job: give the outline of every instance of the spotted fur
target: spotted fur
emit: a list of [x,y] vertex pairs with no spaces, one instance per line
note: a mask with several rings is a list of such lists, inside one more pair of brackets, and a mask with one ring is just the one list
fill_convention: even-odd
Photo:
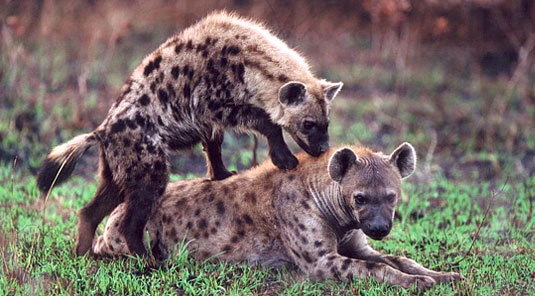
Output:
[[313,77],[304,59],[257,23],[224,13],[215,13],[170,39],[143,60],[125,84],[119,97],[100,126],[92,132],[53,149],[45,160],[37,180],[40,189],[45,190],[66,179],[71,173],[77,160],[89,146],[99,143],[100,149],[101,184],[93,201],[80,210],[76,254],[81,255],[88,252],[96,226],[121,202],[126,201],[126,217],[120,226],[128,246],[137,254],[145,254],[145,249],[141,242],[143,229],[155,203],[164,191],[168,181],[169,154],[173,151],[188,148],[201,141],[206,154],[211,179],[220,180],[233,175],[225,167],[221,158],[221,147],[224,129],[258,132],[267,138],[271,160],[279,169],[294,169],[298,161],[287,147],[282,135],[282,129],[286,130],[306,152],[317,157],[328,148],[328,116],[330,103],[342,86],[342,83],[332,83]]
[[[170,183],[156,211],[147,224],[151,245],[167,254],[182,240],[189,241],[188,248],[195,250],[191,255],[200,260],[211,258],[236,262],[246,260],[252,263],[273,264],[295,264],[306,274],[317,279],[331,278],[346,279],[373,277],[377,280],[407,288],[415,284],[423,289],[437,283],[457,280],[461,277],[456,273],[432,271],[407,258],[382,254],[372,249],[367,242],[367,235],[379,240],[387,235],[393,218],[393,211],[401,190],[401,180],[414,170],[415,156],[412,146],[406,143],[389,156],[372,152],[366,148],[348,147],[336,150],[332,149],[318,159],[299,154],[300,165],[293,171],[281,171],[268,163],[219,182],[202,179],[187,180]],[[117,227],[126,215],[122,204],[111,215],[103,235],[94,241],[93,248],[95,255],[114,256],[131,253]],[[387,231],[373,230],[375,224],[386,222],[390,221]],[[367,204],[356,199],[357,194],[365,195],[369,199]]]

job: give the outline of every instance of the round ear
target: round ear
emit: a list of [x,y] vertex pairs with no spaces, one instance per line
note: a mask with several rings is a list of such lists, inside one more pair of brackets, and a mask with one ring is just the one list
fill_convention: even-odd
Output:
[[324,94],[327,101],[327,102],[331,102],[336,96],[343,86],[343,83],[341,82],[334,83],[326,81],[322,81],[322,85]]
[[355,165],[358,160],[357,155],[351,149],[347,148],[341,148],[334,153],[331,157],[329,161],[328,168],[330,176],[333,180],[337,182],[341,182],[343,178],[351,167]]
[[301,103],[305,100],[306,88],[305,84],[295,81],[290,81],[282,86],[279,90],[278,95],[279,100],[283,106],[297,105]]
[[414,172],[416,164],[416,153],[414,147],[409,143],[406,142],[402,144],[391,153],[390,158],[390,163],[394,164],[398,169],[402,178],[403,179],[409,176]]

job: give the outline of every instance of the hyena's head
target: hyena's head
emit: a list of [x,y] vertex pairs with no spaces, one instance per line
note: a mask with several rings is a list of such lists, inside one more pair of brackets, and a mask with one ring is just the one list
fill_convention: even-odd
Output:
[[411,175],[415,168],[416,156],[414,148],[408,143],[404,143],[388,156],[381,153],[375,153],[368,150],[357,154],[349,148],[343,148],[336,151],[331,157],[329,163],[329,173],[332,179],[340,185],[343,201],[356,223],[368,237],[378,240],[388,235],[391,229],[395,212],[394,208],[400,198],[401,190],[401,180]]
[[320,83],[322,91],[314,93],[308,90],[306,85],[300,82],[294,81],[289,82],[280,87],[278,94],[279,101],[283,107],[282,127],[288,132],[301,148],[311,155],[317,157],[329,149],[329,136],[328,132],[329,118],[329,106],[331,102],[343,86],[342,82],[333,83],[322,80]]

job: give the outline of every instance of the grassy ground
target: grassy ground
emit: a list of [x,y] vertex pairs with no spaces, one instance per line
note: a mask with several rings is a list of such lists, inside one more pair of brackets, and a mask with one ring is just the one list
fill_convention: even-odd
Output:
[[[523,92],[511,86],[508,76],[487,77],[457,52],[436,52],[424,55],[401,70],[388,53],[378,52],[366,41],[356,38],[340,49],[356,54],[355,61],[318,67],[316,72],[322,77],[344,81],[345,89],[334,103],[330,131],[332,144],[357,143],[388,152],[405,140],[416,146],[420,162],[416,172],[404,186],[404,194],[391,235],[383,241],[372,243],[379,251],[409,257],[433,269],[460,272],[466,279],[458,284],[437,286],[425,294],[432,295],[535,295],[535,219],[533,211],[535,200],[535,129],[535,105],[534,90]],[[36,190],[34,175],[37,167],[51,147],[83,131],[89,131],[101,121],[130,72],[148,52],[164,39],[163,34],[133,35],[110,49],[104,45],[93,48],[92,58],[72,53],[81,48],[74,44],[57,46],[44,42],[21,42],[3,43],[0,53],[0,137],[0,295],[57,294],[226,294],[239,295],[246,294],[319,295],[328,294],[405,295],[419,292],[389,286],[370,280],[312,282],[294,269],[282,270],[224,263],[196,262],[190,258],[182,245],[173,259],[157,269],[138,259],[97,260],[72,256],[77,210],[90,200],[96,189],[96,151],[90,149],[74,173],[78,176],[54,190],[47,200]],[[243,169],[251,166],[252,140],[246,136],[229,134],[224,143],[225,161],[231,169]],[[204,174],[205,166],[200,147],[179,155],[173,163],[174,180]],[[259,159],[265,159],[265,142],[260,140]],[[323,57],[311,55],[312,62]],[[307,44],[302,44],[302,50],[307,53]]]

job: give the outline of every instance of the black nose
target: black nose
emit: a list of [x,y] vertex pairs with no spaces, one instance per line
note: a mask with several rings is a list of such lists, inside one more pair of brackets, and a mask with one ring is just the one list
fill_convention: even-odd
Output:
[[381,238],[386,236],[387,235],[388,235],[390,230],[388,225],[386,224],[368,224],[368,228],[370,233],[373,237]]
[[319,146],[319,150],[321,154],[322,153],[326,152],[329,148],[329,143],[327,142],[322,144]]

